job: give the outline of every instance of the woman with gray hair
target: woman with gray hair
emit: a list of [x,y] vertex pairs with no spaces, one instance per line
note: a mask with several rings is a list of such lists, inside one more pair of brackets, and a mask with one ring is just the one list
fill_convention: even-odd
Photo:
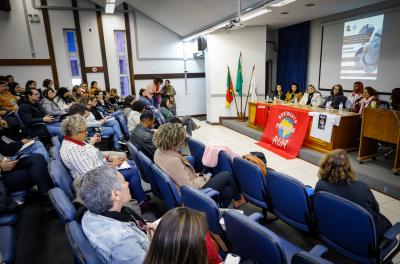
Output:
[[88,210],[85,212],[81,222],[83,231],[92,245],[100,256],[104,263],[124,263],[137,264],[142,263],[149,248],[150,239],[154,233],[156,225],[150,223],[146,223],[141,217],[132,210],[125,206],[131,199],[131,195],[129,189],[129,184],[119,172],[108,166],[103,165],[87,172],[77,183],[77,194],[80,199]]
[[185,137],[185,129],[181,124],[175,123],[170,123],[160,126],[153,136],[153,142],[157,149],[154,155],[154,162],[164,171],[169,175],[177,186],[189,185],[196,188],[212,188],[216,190],[220,193],[220,197],[219,197],[223,207],[228,207],[233,198],[233,203],[234,207],[239,207],[246,202],[240,193],[231,173],[227,171],[223,171],[211,177],[197,174],[189,162],[177,151],[178,147],[184,143]]
[[[101,140],[100,136],[96,133],[86,144],[87,132],[86,119],[79,114],[70,116],[63,120],[61,127],[61,133],[65,136],[60,149],[60,156],[64,164],[68,169],[72,177],[75,179],[82,176],[89,171],[97,167],[105,165],[115,168],[117,168],[126,162],[126,157],[107,155],[109,156],[104,156],[94,145]],[[146,197],[141,184],[140,176],[136,167],[132,161],[127,161],[130,167],[127,168],[119,169],[121,173],[130,184],[131,191],[133,192],[137,201],[143,208],[145,207],[143,203]]]

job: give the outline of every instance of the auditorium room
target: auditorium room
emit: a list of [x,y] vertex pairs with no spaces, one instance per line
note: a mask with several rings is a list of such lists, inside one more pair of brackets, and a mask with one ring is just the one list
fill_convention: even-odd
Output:
[[63,0],[0,0],[0,264],[255,264],[400,264],[400,33],[400,0]]

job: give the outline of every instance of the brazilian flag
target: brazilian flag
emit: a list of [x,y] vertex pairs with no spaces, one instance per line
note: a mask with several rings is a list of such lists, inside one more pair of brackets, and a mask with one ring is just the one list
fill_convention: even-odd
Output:
[[243,83],[242,66],[242,54],[240,53],[238,64],[237,76],[236,81],[236,89],[235,89],[238,94],[242,97],[242,87]]

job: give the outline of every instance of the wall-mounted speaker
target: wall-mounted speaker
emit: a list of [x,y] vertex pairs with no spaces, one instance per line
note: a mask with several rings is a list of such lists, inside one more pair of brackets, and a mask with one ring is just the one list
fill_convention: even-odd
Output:
[[205,38],[203,37],[198,37],[197,39],[198,47],[198,51],[204,51],[207,47],[207,42]]

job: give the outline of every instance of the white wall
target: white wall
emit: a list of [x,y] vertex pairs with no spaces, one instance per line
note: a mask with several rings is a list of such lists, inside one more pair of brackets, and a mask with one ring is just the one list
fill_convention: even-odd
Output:
[[[265,69],[266,47],[266,26],[256,26],[254,27],[247,27],[240,30],[228,32],[221,30],[208,35],[207,38],[208,48],[206,54],[206,82],[207,112],[207,121],[214,123],[219,121],[219,117],[236,116],[236,109],[233,102],[228,110],[225,106],[225,102],[227,71],[229,65],[234,88],[235,87],[239,54],[242,52],[243,91],[243,103],[249,85],[252,67],[255,65],[255,72],[257,88],[257,93],[261,99],[263,97],[265,82]],[[240,103],[238,99],[239,110],[240,112]]]

